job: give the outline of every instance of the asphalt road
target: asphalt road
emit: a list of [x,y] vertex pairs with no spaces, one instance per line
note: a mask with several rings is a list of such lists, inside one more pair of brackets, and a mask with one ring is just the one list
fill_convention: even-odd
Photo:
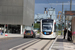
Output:
[[[15,50],[35,50],[36,49],[37,50],[42,50],[40,49],[45,50],[47,50],[50,46],[50,45],[52,42],[52,40],[48,39],[40,39],[38,35],[36,38],[25,38],[25,39],[22,37],[14,37],[8,38],[0,39],[0,50],[10,50],[8,49]],[[48,47],[45,47],[46,46]],[[33,48],[34,48],[34,49],[33,49]]]
[[11,38],[13,37],[10,38],[0,39],[0,50],[8,50],[13,47],[21,44],[32,40],[36,38],[25,38],[25,39],[22,37],[16,37],[18,38],[15,37]]

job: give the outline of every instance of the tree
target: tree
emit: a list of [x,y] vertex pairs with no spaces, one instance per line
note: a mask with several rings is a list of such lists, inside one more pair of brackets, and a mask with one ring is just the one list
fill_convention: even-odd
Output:
[[40,24],[36,23],[34,25],[34,29],[40,29]]
[[59,23],[58,25],[58,29],[61,30],[62,27]]

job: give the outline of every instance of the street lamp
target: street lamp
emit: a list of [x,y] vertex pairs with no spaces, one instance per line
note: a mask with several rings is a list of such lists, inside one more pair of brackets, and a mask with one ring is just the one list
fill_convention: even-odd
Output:
[[[50,19],[52,19],[52,16],[54,12],[54,10],[56,9],[51,7],[52,10],[49,9],[49,11]],[[50,13],[51,10],[53,12]]]
[[[62,25],[61,31],[61,35],[63,35],[63,1],[62,4],[62,11],[61,15],[62,13],[61,22],[61,27]],[[57,2],[58,2],[58,1],[57,0]]]

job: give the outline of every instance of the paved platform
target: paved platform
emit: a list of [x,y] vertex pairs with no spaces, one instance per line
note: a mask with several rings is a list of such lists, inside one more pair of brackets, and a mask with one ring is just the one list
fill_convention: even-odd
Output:
[[71,41],[67,41],[67,39],[63,39],[63,36],[58,36],[58,37],[51,50],[75,50],[75,44]]
[[0,38],[12,37],[23,37],[23,35],[19,34],[6,34],[9,36],[5,36],[5,34],[1,35],[0,34]]
[[[13,37],[23,37],[23,34],[10,34],[12,33],[9,34],[7,33],[8,36],[5,36],[5,34],[1,35],[0,33],[0,40],[2,38]],[[37,32],[36,35],[39,35]]]

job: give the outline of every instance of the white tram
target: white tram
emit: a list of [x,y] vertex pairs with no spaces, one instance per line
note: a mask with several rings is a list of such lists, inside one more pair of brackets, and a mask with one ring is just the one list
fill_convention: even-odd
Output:
[[40,21],[40,32],[41,30],[40,34],[40,38],[56,38],[56,24],[55,20],[51,19],[44,19]]

